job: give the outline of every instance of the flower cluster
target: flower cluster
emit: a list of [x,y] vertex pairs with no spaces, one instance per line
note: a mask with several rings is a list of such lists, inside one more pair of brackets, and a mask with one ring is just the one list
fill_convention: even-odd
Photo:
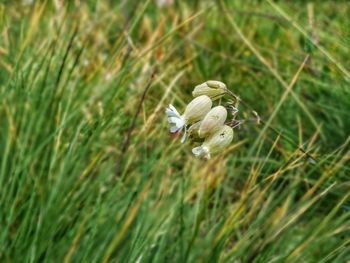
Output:
[[[227,109],[223,105],[213,106],[213,103],[229,92],[225,84],[219,81],[215,81],[211,80],[196,86],[193,91],[192,94],[194,98],[187,106],[183,114],[180,114],[172,104],[165,110],[168,117],[168,121],[171,125],[170,130],[171,133],[184,133],[181,140],[182,144],[186,139],[187,135],[189,134],[191,138],[198,138],[202,143],[201,145],[192,149],[192,153],[197,157],[206,159],[210,159],[212,154],[220,152],[232,142],[233,136],[233,128],[226,124],[232,123],[232,121],[226,123],[228,115]],[[236,106],[228,105],[234,119],[237,112]]]

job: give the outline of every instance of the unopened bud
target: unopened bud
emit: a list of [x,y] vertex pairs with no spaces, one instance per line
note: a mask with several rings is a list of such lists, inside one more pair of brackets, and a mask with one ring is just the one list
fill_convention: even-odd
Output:
[[216,153],[221,151],[231,143],[233,138],[233,129],[227,125],[223,125],[218,131],[206,138],[202,145],[198,147],[193,148],[192,150],[193,154],[197,157],[201,157],[206,159],[210,159],[211,155],[211,154]]
[[190,102],[187,106],[183,115],[186,124],[190,124],[194,123],[203,119],[205,115],[209,112],[212,106],[212,102],[210,98],[206,95],[202,95],[202,96],[197,97]]
[[222,82],[213,80],[209,80],[195,87],[192,93],[193,97],[197,97],[202,95],[206,95],[210,97],[213,101],[214,100],[221,98],[226,93],[227,89],[226,85]]
[[209,80],[205,82],[207,83],[207,85],[212,88],[221,89],[226,89],[226,85],[223,82],[214,80]]
[[212,108],[204,118],[200,125],[198,133],[200,138],[204,138],[220,129],[224,124],[226,120],[227,116],[227,111],[225,107],[221,106],[217,106],[213,108]]

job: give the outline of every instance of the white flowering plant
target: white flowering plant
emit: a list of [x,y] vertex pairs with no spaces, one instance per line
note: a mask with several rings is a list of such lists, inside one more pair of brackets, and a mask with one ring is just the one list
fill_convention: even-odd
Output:
[[[166,113],[170,126],[170,132],[175,134],[182,133],[181,143],[185,142],[186,138],[195,139],[199,140],[202,144],[192,149],[192,153],[197,157],[206,159],[210,159],[212,155],[221,151],[227,147],[232,142],[234,133],[233,129],[239,126],[243,120],[236,120],[236,116],[238,112],[238,106],[239,98],[229,90],[223,82],[214,80],[209,80],[195,87],[192,93],[194,99],[187,105],[182,116],[171,103],[166,109]],[[235,100],[227,102],[225,106],[221,105],[222,99],[226,94]],[[219,104],[213,107],[214,102]]]

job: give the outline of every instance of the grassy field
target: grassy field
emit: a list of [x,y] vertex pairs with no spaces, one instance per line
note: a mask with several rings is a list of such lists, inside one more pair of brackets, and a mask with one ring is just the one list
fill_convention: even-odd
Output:
[[[2,1],[0,8],[0,262],[318,262],[350,262],[350,3],[346,1],[258,1],[254,0],[180,1],[161,7],[154,1],[73,0],[69,1]],[[192,98],[191,92],[195,86],[209,79],[220,80],[245,103],[239,106],[238,119],[252,118],[252,108],[259,113],[265,124],[247,123],[235,131],[231,146],[208,161],[196,159],[191,152],[194,144],[189,141],[181,145],[180,139],[170,135],[164,111],[169,102],[182,110]],[[314,165],[308,154],[317,161]]]

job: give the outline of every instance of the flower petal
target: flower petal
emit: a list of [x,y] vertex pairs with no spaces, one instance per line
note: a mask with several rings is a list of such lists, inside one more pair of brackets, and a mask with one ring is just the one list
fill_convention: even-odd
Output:
[[165,112],[168,117],[178,117],[178,115],[169,108],[167,108]]
[[179,120],[179,118],[177,117],[169,117],[168,120],[169,123],[177,123]]
[[168,115],[166,116],[173,117],[179,117],[181,116],[173,105],[170,104],[168,108],[167,106],[165,113]]
[[169,104],[169,108],[176,114],[179,116],[180,116],[180,115],[176,109],[172,104]]
[[172,126],[171,125],[170,130],[171,133],[175,133],[180,129],[176,126]]
[[197,157],[201,158],[210,159],[211,155],[210,157],[210,153],[208,149],[208,148],[202,145],[203,146],[199,146],[192,149],[192,153]]

